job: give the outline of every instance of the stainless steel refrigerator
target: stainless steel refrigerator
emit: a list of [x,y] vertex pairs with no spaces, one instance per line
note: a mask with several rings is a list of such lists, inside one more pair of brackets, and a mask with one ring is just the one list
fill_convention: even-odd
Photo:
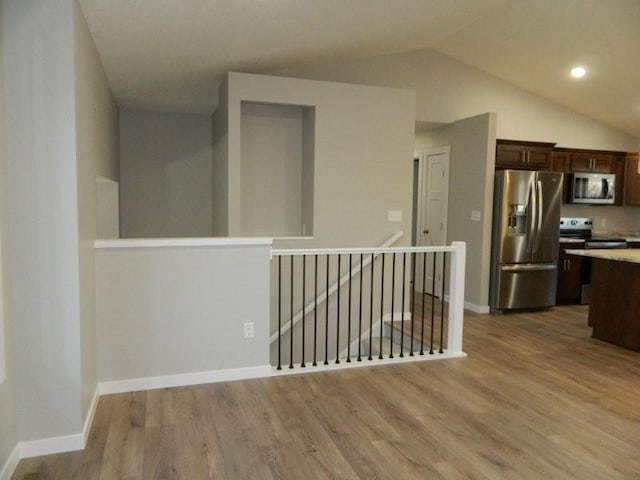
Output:
[[563,173],[510,170],[502,170],[495,173],[490,290],[490,308],[491,312],[515,309],[530,309],[551,307],[555,304],[557,273],[560,210],[562,199]]

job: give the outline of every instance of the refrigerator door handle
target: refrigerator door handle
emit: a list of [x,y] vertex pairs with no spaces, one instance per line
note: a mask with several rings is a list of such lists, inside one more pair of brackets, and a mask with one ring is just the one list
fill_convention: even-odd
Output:
[[[544,209],[542,189],[542,181],[538,180],[537,183],[537,211],[538,209],[537,216],[537,226],[536,237],[539,236],[542,229],[542,222]],[[536,248],[537,251],[537,245]]]
[[528,236],[528,251],[533,253],[534,246],[536,223],[537,225],[537,215],[538,217],[537,209],[536,186],[536,182],[530,183],[529,190],[529,203],[531,207],[530,218],[530,222]]

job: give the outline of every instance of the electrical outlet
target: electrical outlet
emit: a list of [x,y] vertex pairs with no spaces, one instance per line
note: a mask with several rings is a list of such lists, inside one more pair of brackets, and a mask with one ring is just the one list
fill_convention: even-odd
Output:
[[244,323],[244,338],[246,339],[255,337],[254,336],[254,323],[252,322],[248,322]]

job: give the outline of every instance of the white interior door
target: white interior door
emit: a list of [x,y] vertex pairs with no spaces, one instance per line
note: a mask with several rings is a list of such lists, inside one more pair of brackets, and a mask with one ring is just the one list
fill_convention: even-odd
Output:
[[[416,245],[421,246],[433,246],[446,245],[447,239],[447,223],[450,146],[425,150],[419,155],[418,212],[416,226]],[[442,260],[438,257],[434,271],[433,261],[428,256],[425,271],[423,274],[423,263],[419,261],[416,267],[416,290],[441,296],[442,270]],[[436,288],[434,293],[433,288],[434,274]]]

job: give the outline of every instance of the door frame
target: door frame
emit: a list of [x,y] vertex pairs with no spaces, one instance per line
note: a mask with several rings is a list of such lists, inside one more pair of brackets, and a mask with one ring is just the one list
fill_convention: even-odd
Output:
[[415,246],[420,245],[420,236],[424,228],[423,215],[425,206],[428,199],[428,193],[427,189],[428,185],[427,179],[428,167],[428,157],[432,155],[444,154],[446,159],[446,167],[447,177],[445,210],[443,230],[444,232],[444,242],[446,245],[448,225],[447,225],[449,181],[450,163],[450,146],[444,146],[432,148],[424,149],[418,152],[417,158],[418,162],[418,176],[416,202],[416,218],[414,235],[413,235]]
[[[429,191],[428,189],[429,157],[436,155],[444,155],[444,161],[445,175],[447,180],[444,185],[443,202],[444,211],[442,216],[443,220],[443,243],[445,246],[447,242],[448,224],[448,198],[450,178],[450,146],[442,146],[440,147],[428,148],[419,151],[417,157],[418,164],[417,173],[418,177],[417,188],[414,180],[414,185],[417,189],[417,193],[413,195],[416,203],[415,208],[415,224],[412,238],[414,246],[421,246],[423,231],[425,230],[424,211],[428,211]],[[441,271],[442,267],[439,262],[436,269]],[[436,296],[442,293],[436,291]],[[438,281],[437,291],[440,287]]]

